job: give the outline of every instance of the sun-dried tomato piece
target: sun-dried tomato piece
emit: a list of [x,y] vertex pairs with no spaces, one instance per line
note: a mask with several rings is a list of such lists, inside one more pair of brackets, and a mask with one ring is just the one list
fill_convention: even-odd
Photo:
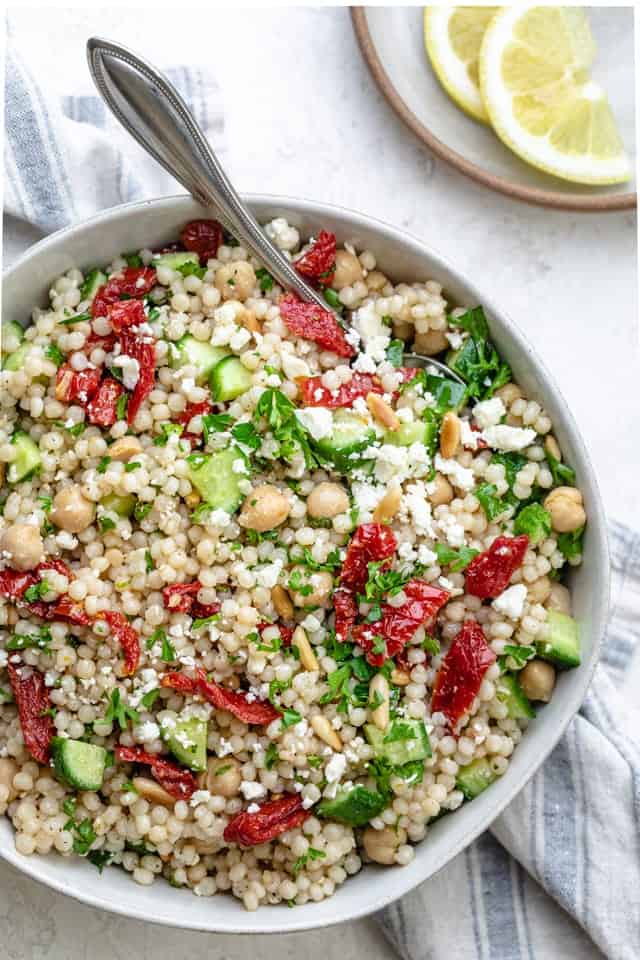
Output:
[[342,357],[351,357],[355,355],[355,351],[346,340],[345,334],[336,317],[331,311],[323,309],[315,304],[303,302],[295,294],[286,294],[280,301],[279,307],[282,318],[291,333],[295,335],[315,342],[324,349],[333,352]]
[[172,612],[187,613],[195,619],[207,618],[219,612],[220,604],[216,602],[209,604],[203,604],[195,598],[202,586],[199,580],[188,583],[170,585],[162,589],[164,607]]
[[20,599],[28,588],[38,582],[38,577],[32,572],[21,572],[8,568],[0,571],[0,594],[6,598],[16,600]]
[[218,709],[227,711],[246,723],[251,724],[265,725],[282,716],[269,702],[257,699],[250,700],[245,692],[230,690],[208,680],[206,673],[202,668],[197,668],[196,676],[192,678],[176,672],[168,672],[160,679],[161,686],[170,688],[182,693],[198,694]]
[[[0,595],[17,601],[21,601],[27,589],[46,579],[43,575],[48,570],[52,569],[72,580],[73,576],[72,572],[60,558],[51,558],[42,562],[32,571],[22,573],[9,569],[0,572]],[[27,610],[34,615],[49,621],[56,620],[61,620],[82,626],[89,625],[92,621],[91,617],[87,614],[82,605],[72,600],[67,594],[63,594],[54,601],[47,601],[39,600],[29,603],[25,603]]]
[[404,586],[403,591],[407,597],[407,601],[399,606],[383,605],[381,618],[375,622],[360,624],[353,629],[353,638],[365,651],[368,662],[375,666],[381,666],[385,661],[398,655],[414,635],[419,627],[432,627],[439,611],[449,598],[448,591],[431,585],[421,580],[411,580]]
[[282,642],[282,646],[290,648],[294,629],[279,622],[271,623],[264,621],[257,624],[256,629],[261,636],[266,629],[273,626],[277,627],[280,633],[280,637]]
[[126,674],[131,675],[136,672],[140,657],[140,642],[139,635],[123,614],[117,611],[100,611],[99,618],[105,620],[118,641],[124,655],[124,665]]
[[522,565],[529,543],[528,535],[524,534],[514,537],[500,536],[495,539],[489,549],[473,558],[466,571],[465,580],[465,592],[482,599],[495,598],[505,590],[515,570]]
[[383,394],[384,390],[378,377],[374,375],[355,372],[350,382],[342,385],[335,390],[331,390],[323,386],[321,376],[309,377],[299,381],[299,387],[302,400],[306,406],[318,406],[332,408],[352,406],[354,401],[359,397],[365,397],[370,393]]
[[211,413],[213,409],[212,404],[207,400],[189,404],[176,418],[176,422],[183,425],[184,429],[181,435],[183,439],[188,439],[193,447],[203,442],[204,438],[204,434],[190,432],[187,428],[191,420],[196,416]]
[[93,318],[107,316],[112,305],[124,298],[141,298],[148,294],[156,283],[156,270],[149,267],[136,268],[128,267],[114,275],[98,289],[91,305],[91,313]]
[[133,326],[138,326],[147,322],[147,316],[145,313],[143,303],[139,300],[131,299],[129,300],[115,302],[111,307],[109,311],[108,317],[114,332],[119,333],[125,328]]
[[96,348],[102,349],[106,353],[112,353],[117,339],[114,333],[103,335],[98,334],[92,331],[85,341],[84,351],[88,356]]
[[368,578],[368,563],[390,559],[396,550],[397,544],[396,537],[390,528],[386,525],[378,523],[368,523],[359,526],[350,540],[342,567],[339,585],[355,593],[362,592]]
[[44,676],[33,667],[14,662],[15,654],[9,660],[6,667],[18,711],[24,742],[34,759],[41,764],[48,764],[50,757],[50,743],[56,731],[50,714],[51,704],[48,689],[45,684]]
[[358,606],[352,593],[344,587],[339,587],[333,593],[332,600],[335,613],[335,628],[336,636],[339,642],[344,642],[347,638],[355,622],[358,615]]
[[180,240],[186,250],[196,252],[199,256],[201,265],[206,266],[208,260],[215,258],[218,249],[223,242],[224,235],[222,226],[218,221],[211,219],[199,219],[188,222],[180,233]]
[[177,800],[189,800],[197,788],[197,781],[191,772],[170,761],[144,751],[142,748],[117,746],[115,750],[116,758],[124,762],[144,764],[149,766],[153,777],[169,794]]
[[289,795],[277,799],[268,801],[260,805],[259,810],[252,813],[244,811],[231,818],[224,831],[224,839],[230,843],[236,843],[246,846],[252,846],[268,842],[281,834],[298,826],[310,815],[312,811],[303,809],[303,799],[298,795]]
[[97,391],[86,406],[86,411],[89,423],[103,427],[110,427],[118,420],[117,404],[120,397],[124,392],[124,388],[121,383],[114,378],[108,376],[101,382]]
[[138,361],[138,380],[128,402],[127,413],[128,425],[132,425],[143,402],[153,389],[155,381],[155,339],[150,336],[140,336],[134,333],[129,329],[124,329],[121,333],[119,339],[122,354],[131,357]]
[[294,266],[299,274],[312,281],[320,281],[325,285],[331,284],[335,270],[336,250],[336,236],[328,231],[322,230],[308,251],[292,261]]
[[474,620],[467,620],[455,637],[443,661],[436,678],[432,699],[432,713],[440,712],[444,714],[452,727],[456,725],[462,716],[467,712],[478,693],[486,672],[496,659],[496,655],[488,644],[481,626]]
[[102,368],[90,367],[81,371],[75,371],[69,363],[65,363],[57,370],[55,394],[57,400],[68,403],[76,401],[81,405],[85,405],[92,397],[98,389],[102,374]]
[[[89,615],[81,604],[72,600],[67,594],[60,596],[57,600],[45,605],[47,608],[45,612],[37,614],[48,620],[62,620],[80,626],[87,626],[92,623],[93,618]],[[30,605],[29,609],[35,612],[33,609],[34,605]]]

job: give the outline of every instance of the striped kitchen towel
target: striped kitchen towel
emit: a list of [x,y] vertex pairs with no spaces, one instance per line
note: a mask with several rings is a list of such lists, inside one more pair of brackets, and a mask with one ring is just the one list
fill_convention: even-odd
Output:
[[600,662],[581,710],[541,769],[494,823],[490,829],[435,876],[376,916],[380,926],[405,960],[590,960],[604,955],[612,960],[640,959],[640,692],[636,670],[628,670],[640,641],[640,536],[614,522],[609,529],[612,558],[612,613]]
[[[107,208],[129,201],[184,192],[174,179],[143,151],[115,120],[98,95],[54,96],[41,80],[50,78],[48,70],[34,76],[28,60],[14,40],[9,24],[5,64],[5,149],[4,206],[5,214],[28,223],[48,233]],[[188,104],[219,155],[224,156],[224,125],[220,90],[216,81],[208,71],[189,66],[165,71]]]

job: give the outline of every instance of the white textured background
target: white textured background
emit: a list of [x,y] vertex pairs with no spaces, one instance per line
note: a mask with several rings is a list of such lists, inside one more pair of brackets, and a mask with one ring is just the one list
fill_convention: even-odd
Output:
[[[85,40],[92,32],[122,41],[160,65],[200,62],[215,72],[223,89],[226,109],[227,167],[239,189],[305,196],[353,207],[406,228],[439,250],[505,308],[526,333],[552,371],[576,417],[594,462],[609,515],[640,528],[640,371],[637,322],[636,223],[634,214],[582,215],[548,211],[515,203],[472,183],[432,158],[400,123],[375,88],[357,50],[346,9],[196,11],[174,6],[169,17],[169,9],[13,10],[12,25],[20,40],[28,36],[33,70],[61,93],[91,92],[83,54]],[[0,869],[0,958],[68,960],[141,957],[160,960],[185,956],[231,960],[310,957],[383,958],[392,952],[374,927],[365,920],[329,931],[260,940],[199,935],[161,929],[104,915],[45,890],[2,865]],[[563,957],[585,960],[596,956],[565,921]],[[11,259],[32,235],[13,236],[5,247],[5,260]]]

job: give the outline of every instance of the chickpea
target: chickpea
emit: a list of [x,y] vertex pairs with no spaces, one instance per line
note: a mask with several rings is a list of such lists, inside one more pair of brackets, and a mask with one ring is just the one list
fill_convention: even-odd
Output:
[[389,282],[387,277],[380,271],[375,270],[369,272],[366,278],[366,283],[369,290],[376,291],[382,290],[387,284]]
[[78,533],[86,529],[93,521],[95,510],[95,505],[84,497],[79,486],[71,485],[63,489],[54,497],[53,506],[50,512],[50,519],[57,527],[72,533]]
[[285,522],[289,515],[290,505],[288,498],[275,486],[268,484],[263,484],[254,488],[248,495],[244,502],[239,518],[241,526],[263,532],[273,529]]
[[142,452],[142,445],[136,436],[125,436],[116,440],[109,448],[108,454],[111,460],[124,462],[129,460],[132,457]]
[[18,765],[12,758],[0,758],[0,785],[8,788],[9,794],[7,803],[11,803],[17,796],[17,792],[13,786],[13,779],[18,772]]
[[450,483],[442,474],[436,473],[433,482],[435,488],[433,493],[429,494],[428,498],[432,505],[435,506],[450,503],[454,496],[453,489]]
[[363,273],[361,264],[357,257],[348,251],[343,249],[336,250],[335,266],[335,270],[331,285],[334,290],[338,290],[363,280]]
[[522,391],[516,384],[509,382],[500,388],[495,392],[495,396],[501,399],[507,408],[516,400],[522,398]]
[[340,484],[329,482],[320,482],[307,498],[307,511],[310,516],[317,519],[329,519],[346,512],[349,508],[349,499],[347,493]]
[[33,570],[43,558],[43,542],[38,528],[32,524],[20,523],[14,523],[5,529],[0,538],[0,551],[12,568],[19,571]]
[[246,261],[238,261],[221,266],[217,269],[215,275],[215,285],[224,299],[228,300],[232,299],[242,301],[246,300],[254,290],[256,283],[256,277],[253,267]]
[[295,591],[290,588],[291,598],[295,606],[321,606],[325,604],[332,594],[333,588],[333,576],[327,571],[310,572],[308,568],[302,565],[294,567],[291,571],[292,581],[300,583],[300,588]]
[[222,758],[209,758],[207,766],[206,788],[211,794],[229,798],[237,795],[242,779],[239,762],[229,756]]
[[406,832],[401,828],[396,830],[388,826],[378,831],[370,826],[365,829],[363,836],[363,846],[369,858],[374,862],[385,865],[392,865],[395,861],[395,855],[398,847],[406,842]]
[[551,586],[547,603],[548,608],[571,616],[571,597],[570,592],[567,587],[554,581]]
[[430,330],[425,333],[416,333],[413,346],[413,349],[418,353],[430,356],[440,353],[449,347],[449,343],[443,330]]
[[556,670],[550,663],[537,659],[530,660],[519,674],[519,679],[522,690],[530,700],[545,702],[550,701],[556,680]]
[[154,780],[146,777],[139,776],[133,778],[132,783],[136,790],[139,796],[153,804],[173,808],[175,804],[175,799]]
[[549,597],[551,590],[551,582],[547,576],[543,576],[528,585],[528,599],[530,603],[544,603]]
[[586,514],[584,510],[582,495],[580,491],[573,487],[557,487],[549,493],[544,502],[544,506],[551,516],[552,526],[555,531],[562,533],[576,531],[586,523]]

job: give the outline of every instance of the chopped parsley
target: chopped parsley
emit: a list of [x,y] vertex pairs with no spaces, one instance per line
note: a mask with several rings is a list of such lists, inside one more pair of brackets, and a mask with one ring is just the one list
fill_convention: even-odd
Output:
[[482,307],[478,306],[455,318],[449,317],[450,324],[466,330],[468,334],[461,346],[455,353],[449,365],[466,382],[469,396],[482,400],[490,397],[501,387],[511,380],[511,370],[508,364],[501,359],[499,354],[489,337],[489,327]]
[[106,722],[117,723],[121,730],[126,730],[130,722],[136,724],[139,720],[139,716],[138,711],[124,703],[121,698],[121,694],[119,688],[114,688],[111,692],[109,703],[104,718]]
[[133,515],[135,519],[139,521],[145,518],[151,510],[153,505],[151,502],[144,503],[140,501],[137,501],[134,507]]
[[504,647],[502,655],[498,657],[498,664],[502,672],[510,669],[509,660],[513,660],[516,665],[516,669],[521,669],[527,662],[531,658],[535,656],[536,652],[536,648],[532,646],[522,645],[511,645],[509,644]]
[[270,771],[280,759],[278,751],[275,743],[270,742],[265,753],[265,768]]
[[399,367],[403,365],[403,358],[405,350],[405,342],[399,339],[392,339],[386,351],[386,359],[395,367]]
[[111,462],[111,457],[107,456],[101,457],[101,459],[97,467],[97,472],[101,474],[106,473],[107,468]]
[[572,532],[558,534],[557,539],[558,548],[563,555],[567,560],[571,560],[580,556],[583,551],[583,539],[585,527],[584,526]]
[[83,313],[74,315],[63,320],[58,321],[61,325],[68,326],[76,324],[82,322],[90,322],[92,318],[90,313]]
[[141,702],[144,708],[148,710],[152,709],[158,696],[159,696],[161,692],[159,688],[154,688],[146,693],[142,698]]
[[438,563],[442,566],[448,566],[452,572],[459,572],[465,569],[474,557],[478,555],[478,551],[474,549],[465,546],[455,549],[442,543],[436,543],[434,547],[437,557]]
[[155,565],[150,551],[147,549],[145,552],[145,566],[146,572],[150,572],[155,569]]
[[306,853],[298,858],[295,862],[292,869],[293,874],[295,875],[300,872],[308,862],[322,859],[326,856],[325,852],[312,847],[309,847]]
[[256,429],[254,424],[250,422],[237,423],[230,432],[236,441],[247,446],[252,450],[256,450],[260,448],[262,441],[260,435]]
[[556,458],[545,448],[545,455],[553,480],[554,487],[562,485],[571,486],[575,485],[575,481],[576,477],[575,472],[571,466],[562,462]]
[[370,602],[380,602],[386,597],[394,596],[401,592],[406,583],[412,578],[410,573],[385,569],[386,561],[368,562],[368,578],[361,599]]
[[220,613],[216,613],[207,617],[194,619],[191,625],[191,631],[198,630],[205,626],[216,622],[220,620],[221,615]]
[[176,267],[176,269],[183,277],[196,276],[201,280],[204,278],[207,268],[199,266],[195,261],[189,261]]
[[135,471],[141,468],[142,464],[138,461],[131,461],[126,463],[124,468],[126,473],[130,473]]
[[515,518],[513,530],[515,534],[524,534],[528,535],[531,545],[536,545],[550,536],[552,530],[551,515],[538,503],[531,503],[524,506],[518,513]]
[[101,532],[104,533],[116,527],[116,522],[108,516],[104,516],[99,518],[98,522]]
[[314,467],[321,463],[321,459],[317,452],[312,451],[307,431],[303,427],[295,414],[296,408],[292,402],[278,389],[269,388],[264,391],[257,403],[253,416],[253,421],[256,427],[265,421],[277,444],[279,457],[287,462],[291,461],[297,453],[302,452],[307,468]]
[[202,414],[202,423],[205,442],[208,442],[212,433],[222,432],[228,430],[233,423],[233,419],[230,415],[222,413],[216,414]]
[[475,489],[474,493],[480,503],[488,521],[492,521],[504,513],[508,509],[509,504],[502,500],[497,494],[497,488],[494,484],[486,483],[479,486]]
[[302,718],[301,714],[294,710],[286,707],[283,711],[282,720],[282,726],[286,728],[293,726],[300,722]]
[[75,834],[73,842],[73,851],[80,856],[87,856],[93,842],[97,839],[97,835],[94,831],[92,821],[88,818],[86,818],[78,824],[74,824]]
[[116,415],[118,420],[125,420],[127,415],[128,403],[128,394],[122,393],[118,398],[116,405]]
[[23,599],[28,603],[34,603],[42,599],[45,594],[51,589],[46,579],[42,579],[37,583],[27,588],[23,595]]
[[48,627],[41,627],[38,633],[25,635],[14,634],[6,643],[6,650],[13,651],[17,651],[27,649],[37,649],[47,653],[49,652],[49,645],[52,639],[50,631]]
[[98,870],[101,874],[104,868],[104,867],[109,865],[113,857],[113,853],[105,850],[89,851],[87,858]]
[[274,285],[274,279],[270,273],[264,268],[260,268],[255,271],[256,278],[258,279],[261,291],[264,293],[270,292]]
[[325,287],[322,291],[324,299],[333,310],[340,313],[344,310],[344,306],[340,300],[338,292],[329,287]]
[[172,663],[176,661],[177,655],[172,643],[165,633],[162,638],[160,659],[164,662]]
[[161,433],[153,439],[153,444],[157,446],[166,446],[170,437],[174,435],[180,436],[184,429],[183,424],[167,423],[162,423],[160,429],[161,429]]
[[142,268],[144,265],[143,261],[139,254],[134,252],[135,253],[127,253],[123,254],[123,258],[124,258],[126,262],[128,267],[135,268]]
[[49,344],[45,351],[45,356],[59,367],[64,363],[65,357],[56,344]]

